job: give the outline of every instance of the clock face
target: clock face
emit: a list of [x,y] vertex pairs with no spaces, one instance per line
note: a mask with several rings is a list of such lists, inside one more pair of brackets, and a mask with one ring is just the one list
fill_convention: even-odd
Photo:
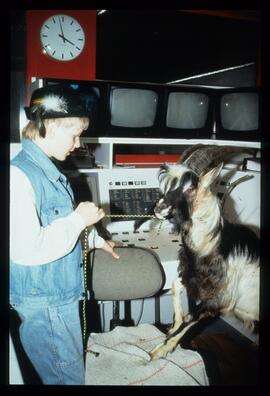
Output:
[[58,15],[54,15],[48,18],[43,24],[40,30],[40,38],[43,50],[50,56],[55,59],[61,61],[69,61],[74,59],[80,55],[83,50],[85,43],[85,35],[83,29],[77,20],[67,15],[60,14]]

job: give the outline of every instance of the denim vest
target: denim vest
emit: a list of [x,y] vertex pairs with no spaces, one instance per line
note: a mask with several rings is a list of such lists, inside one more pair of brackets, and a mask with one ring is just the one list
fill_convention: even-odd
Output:
[[[35,307],[43,307],[67,303],[81,298],[84,290],[83,283],[83,274],[81,244],[79,239],[72,251],[67,255],[52,262],[40,265],[24,265],[18,264],[10,260],[10,302],[13,306],[24,304]],[[35,194],[37,214],[39,218],[41,226],[45,227],[57,219],[68,215],[74,210],[73,205],[73,193],[69,184],[66,178],[46,155],[35,143],[28,139],[22,139],[22,150],[10,163],[21,169],[28,177],[33,187]]]

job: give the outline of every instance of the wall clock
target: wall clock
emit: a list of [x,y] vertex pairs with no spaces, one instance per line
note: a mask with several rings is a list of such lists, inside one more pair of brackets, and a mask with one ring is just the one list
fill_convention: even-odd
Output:
[[63,14],[55,14],[45,20],[40,29],[40,38],[42,47],[47,54],[58,61],[68,61],[73,60],[81,54],[85,45],[85,35],[84,30],[79,22],[74,17]]
[[30,87],[33,81],[37,78],[54,78],[78,80],[94,80],[96,77],[96,10],[72,10],[66,9],[62,10],[26,10],[27,39],[26,56],[26,74],[27,104],[30,99]]

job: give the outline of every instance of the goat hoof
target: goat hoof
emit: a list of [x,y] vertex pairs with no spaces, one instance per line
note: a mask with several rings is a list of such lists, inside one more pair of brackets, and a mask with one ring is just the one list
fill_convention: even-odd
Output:
[[156,357],[158,356],[153,353],[149,352],[150,360],[150,362],[156,360],[160,359],[158,358],[160,357]]
[[161,345],[159,345],[149,352],[149,354],[151,361],[157,360],[161,358],[166,357],[167,353],[167,351],[165,351],[164,346],[162,343]]

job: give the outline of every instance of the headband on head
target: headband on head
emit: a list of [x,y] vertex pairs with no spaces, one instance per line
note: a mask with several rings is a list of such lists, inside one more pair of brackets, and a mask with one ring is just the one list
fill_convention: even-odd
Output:
[[41,136],[45,137],[45,127],[43,121],[45,119],[59,118],[76,117],[89,117],[90,115],[89,109],[85,107],[79,93],[71,87],[67,85],[53,84],[55,85],[49,85],[38,89],[33,92],[31,97],[30,106],[25,108],[25,112],[28,119],[35,122]]
[[50,85],[38,89],[33,92],[31,97],[30,106],[25,108],[26,115],[29,120],[35,121],[37,117],[44,119],[72,117],[89,117],[89,110],[86,109],[80,97],[79,93],[69,86],[57,85]]

